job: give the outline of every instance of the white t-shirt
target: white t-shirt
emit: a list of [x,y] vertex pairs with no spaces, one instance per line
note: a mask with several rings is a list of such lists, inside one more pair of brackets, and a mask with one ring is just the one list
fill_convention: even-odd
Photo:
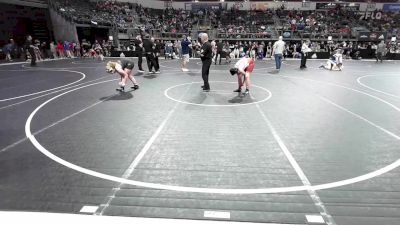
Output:
[[275,42],[273,46],[274,54],[283,54],[283,53],[285,49],[285,42],[280,40],[279,40]]
[[235,68],[239,69],[244,70],[249,66],[249,62],[248,58],[242,58],[235,64]]
[[310,49],[306,43],[303,43],[301,50],[303,53],[307,53],[312,51],[312,49]]

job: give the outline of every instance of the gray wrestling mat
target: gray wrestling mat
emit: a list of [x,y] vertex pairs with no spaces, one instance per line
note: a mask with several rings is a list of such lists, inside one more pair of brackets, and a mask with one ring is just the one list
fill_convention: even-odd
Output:
[[305,70],[298,69],[300,61],[286,60],[279,74],[273,73],[274,61],[256,61],[250,96],[239,96],[232,92],[237,86],[237,78],[229,75],[229,65],[211,66],[211,93],[201,92],[201,62],[195,59],[190,62],[190,72],[180,72],[179,60],[160,60],[162,73],[157,75],[137,74],[140,90],[116,93],[118,76],[105,73],[105,62],[86,59],[81,60],[67,60],[39,63],[37,68],[31,68],[26,64],[0,66],[0,199],[0,210],[54,212],[111,216],[212,220],[285,224],[307,224],[309,214],[332,225],[398,225],[400,221],[400,150],[400,91],[399,62],[345,61],[342,72],[317,69],[323,61],[309,61]]

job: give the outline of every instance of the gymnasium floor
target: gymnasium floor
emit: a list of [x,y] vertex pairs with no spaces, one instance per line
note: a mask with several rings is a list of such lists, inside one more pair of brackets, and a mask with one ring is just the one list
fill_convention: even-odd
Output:
[[210,76],[212,92],[206,93],[201,92],[200,60],[190,61],[191,72],[180,72],[178,60],[161,60],[161,75],[136,75],[141,89],[124,93],[116,93],[117,76],[105,73],[105,62],[86,60],[64,60],[39,63],[37,68],[29,68],[29,64],[0,65],[0,211],[32,211],[117,216],[236,221],[287,224],[306,224],[313,219],[323,219],[328,225],[400,225],[400,100],[400,62],[346,61],[342,72],[317,69],[323,61],[309,61],[307,70],[298,69],[299,61],[285,61],[280,74],[273,73],[274,61],[257,62],[252,78],[251,95],[243,97],[232,92],[236,87],[236,79],[228,73],[229,65],[212,66]]

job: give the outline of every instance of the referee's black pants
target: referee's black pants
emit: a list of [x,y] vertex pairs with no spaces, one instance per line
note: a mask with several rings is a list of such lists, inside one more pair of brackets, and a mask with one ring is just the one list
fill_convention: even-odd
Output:
[[210,67],[212,63],[212,59],[206,59],[202,61],[202,76],[204,83],[204,90],[210,90],[209,79],[209,75]]
[[300,52],[301,56],[301,63],[300,68],[306,68],[307,54],[302,52]]
[[146,59],[149,71],[150,72],[152,72],[154,66],[155,69],[155,61],[153,53],[146,53]]
[[143,70],[142,65],[142,59],[143,61],[142,57],[143,57],[142,51],[138,51],[138,68],[139,70]]
[[158,57],[157,52],[154,56],[154,64],[155,62],[154,66],[156,71],[159,71],[160,70],[159,61],[159,55]]

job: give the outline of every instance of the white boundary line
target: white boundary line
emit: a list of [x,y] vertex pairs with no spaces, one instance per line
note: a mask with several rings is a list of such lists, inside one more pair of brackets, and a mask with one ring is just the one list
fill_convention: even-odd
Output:
[[[22,64],[24,65],[21,65],[21,67],[27,69],[35,71],[38,70],[57,70],[74,69],[80,69],[84,68],[82,69],[91,68],[102,68],[100,67],[93,67],[95,66],[91,67],[64,67],[60,68],[56,67],[58,68],[41,67],[34,67],[26,66],[26,64]],[[0,70],[1,71],[9,71],[7,70]],[[27,70],[23,70],[21,71],[25,71]]]
[[8,105],[0,107],[0,110],[8,108],[14,106],[19,105],[23,103],[27,102],[43,97],[56,93],[60,92],[61,91],[67,90],[74,87],[78,87],[78,86],[92,82],[103,79],[107,78],[109,76],[105,76],[92,80],[88,81],[78,84],[64,88],[54,91],[38,96],[34,97],[18,102]]
[[291,153],[271,122],[257,103],[256,106],[262,117],[268,126],[274,138],[285,155],[291,165],[297,174],[304,186],[307,187],[307,191],[314,203],[320,213],[327,221],[327,225],[336,225],[336,223],[326,208],[318,195],[315,191],[310,188],[312,186],[311,183]]
[[[24,62],[20,62],[6,63],[0,63],[0,66],[18,65],[23,64],[30,64],[30,61],[22,61]],[[47,62],[52,61],[57,61],[66,60],[64,59],[46,59],[42,61],[37,61],[37,63]]]
[[[252,87],[256,87],[267,92],[269,96],[264,99],[256,102],[247,103],[243,104],[229,105],[230,104],[223,105],[207,104],[203,104],[193,103],[176,99],[168,95],[168,92],[172,89],[182,86],[196,84],[196,83],[200,84],[203,82],[192,82],[190,83],[185,83],[176,85],[168,88],[164,91],[164,95],[171,100],[180,103],[190,105],[200,106],[211,107],[235,107],[251,105],[261,103],[267,101],[272,97],[272,93],[267,89],[256,85],[252,85]],[[210,81],[210,83],[222,83],[237,84],[237,82],[216,81]],[[233,91],[232,94],[234,94]]]
[[358,84],[364,87],[379,93],[399,99],[400,97],[400,96],[399,96],[386,92],[373,88],[363,83],[362,82],[361,80],[367,77],[399,77],[400,79],[400,76],[392,75],[367,75],[357,78],[357,80]]
[[[162,131],[174,112],[175,112],[179,105],[179,101],[175,105],[169,112],[165,118],[153,134],[139,153],[132,162],[128,168],[127,168],[122,176],[123,179],[128,179],[134,171],[136,167],[140,162],[144,156],[148,151]],[[100,211],[100,212],[94,214],[98,215],[102,215],[109,206],[115,197],[117,193],[121,188],[124,183],[120,183],[117,188],[113,188],[111,192],[112,193],[107,196],[108,199],[106,203],[101,205],[102,207]],[[186,95],[192,86],[193,82],[191,84],[184,94],[180,97],[182,98]]]
[[[103,100],[96,102],[96,103],[89,106],[64,118],[49,125],[35,132],[33,132],[35,133],[31,136],[36,135],[48,129],[77,115],[99,104],[116,95],[113,95]],[[12,144],[7,146],[4,148],[0,150],[0,153],[4,152],[13,147],[23,142],[28,139],[30,138],[26,137]],[[111,79],[113,80],[108,80],[99,82],[92,84],[84,86],[83,87],[109,82],[117,80],[120,80],[118,79]],[[69,91],[66,92],[70,92],[71,90]]]
[[[32,98],[6,106],[0,107],[0,110],[24,103],[30,101],[43,97],[49,95],[65,90],[82,85],[88,83],[98,80],[106,78],[104,77],[97,79],[85,82],[81,84],[76,85],[66,88],[52,92]],[[1,149],[0,148],[0,153],[2,153],[22,143],[28,139],[29,138],[25,137],[21,139]],[[35,135],[45,130],[40,130],[34,133]]]
[[[392,163],[380,169],[363,175],[335,182],[312,186],[296,186],[272,188],[248,189],[229,189],[207,188],[201,188],[177,186],[152,183],[132,180],[125,179],[118,177],[105,174],[82,167],[69,162],[55,155],[42,146],[36,139],[31,132],[31,124],[32,120],[38,111],[50,102],[66,94],[90,86],[97,84],[90,84],[65,92],[50,99],[40,105],[31,113],[26,122],[25,127],[25,132],[27,137],[36,148],[45,155],[56,162],[69,168],[82,173],[92,176],[111,181],[149,188],[158,189],[187,192],[223,194],[251,194],[274,193],[279,193],[312,190],[319,190],[333,188],[364,181],[379,176],[392,170],[400,166],[400,159],[398,159]],[[380,98],[362,91],[361,91],[337,84],[309,79],[290,76],[281,76],[280,77],[296,78],[338,87],[350,90],[370,97],[388,105],[396,110],[400,112],[400,109],[388,102]]]
[[[69,86],[71,85],[79,82],[86,78],[86,75],[83,73],[78,71],[66,70],[53,70],[51,71],[58,72],[68,72],[80,74],[82,77],[79,79],[71,83],[64,85],[49,89],[33,93],[28,94],[15,97],[4,99],[0,99],[0,102],[3,102],[18,99],[26,97],[43,93],[58,89]],[[38,71],[40,71],[39,69]]]
[[[400,136],[399,136],[388,130],[372,122],[358,114],[351,111],[342,106],[341,106],[326,98],[322,96],[316,95],[318,98],[342,110],[361,120],[383,132],[392,137],[398,140],[400,140]],[[377,174],[381,175],[384,174],[381,172],[386,171],[385,173],[391,170],[383,169],[378,170],[379,172],[375,171],[372,173],[363,175],[356,178],[353,178],[353,181],[363,181],[372,178],[372,174]],[[316,188],[321,189],[319,188],[325,189],[329,188],[334,187],[337,182],[333,182],[335,183],[323,184],[314,186],[313,188]],[[400,165],[400,159],[398,159],[394,164],[398,166]],[[347,181],[347,182],[343,181],[341,182],[344,184],[352,184]],[[389,165],[389,168],[396,168]]]

